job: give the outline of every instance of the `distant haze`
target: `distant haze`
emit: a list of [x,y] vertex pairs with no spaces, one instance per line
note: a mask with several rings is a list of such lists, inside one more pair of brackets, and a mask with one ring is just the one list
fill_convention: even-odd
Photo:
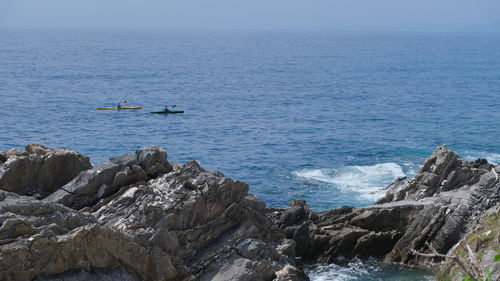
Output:
[[0,27],[46,27],[133,28],[184,30],[323,30],[346,31],[487,31],[500,32],[500,0],[314,0],[141,0],[0,0]]

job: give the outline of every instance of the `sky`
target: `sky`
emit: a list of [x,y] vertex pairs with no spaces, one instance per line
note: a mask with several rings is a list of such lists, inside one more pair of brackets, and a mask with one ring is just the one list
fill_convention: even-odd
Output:
[[453,31],[478,32],[500,32],[500,0],[249,0],[245,1],[241,0],[0,0],[0,27],[34,27],[93,28],[150,29],[186,30],[306,30],[361,31]]

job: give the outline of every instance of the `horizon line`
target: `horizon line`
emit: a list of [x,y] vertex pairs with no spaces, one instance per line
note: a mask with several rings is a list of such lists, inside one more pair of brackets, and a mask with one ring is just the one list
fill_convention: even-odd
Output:
[[287,33],[292,32],[306,32],[329,33],[481,33],[500,34],[500,31],[494,30],[467,30],[445,29],[427,30],[429,29],[336,29],[314,28],[179,28],[157,27],[138,27],[98,26],[69,26],[47,25],[42,26],[26,25],[0,25],[0,30],[10,29],[27,30],[56,31],[58,30],[63,31],[81,30],[96,31],[115,31],[119,32],[136,31],[163,32],[283,32]]

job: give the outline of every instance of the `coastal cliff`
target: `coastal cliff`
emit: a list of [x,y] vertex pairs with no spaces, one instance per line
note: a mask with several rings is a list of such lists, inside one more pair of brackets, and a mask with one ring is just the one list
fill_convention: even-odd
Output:
[[[70,149],[53,149],[32,143],[24,151],[10,150],[0,152],[0,280],[262,280],[289,281],[309,280],[300,268],[302,263],[334,263],[353,258],[365,259],[374,257],[386,263],[403,263],[409,265],[424,265],[445,260],[416,255],[415,251],[425,254],[436,250],[441,254],[453,253],[464,240],[478,230],[484,215],[497,216],[500,199],[499,166],[490,165],[486,160],[465,161],[444,146],[438,147],[426,161],[414,179],[402,178],[387,187],[386,195],[375,204],[364,208],[343,207],[324,212],[313,212],[304,200],[294,200],[287,209],[268,207],[249,193],[247,184],[227,178],[222,173],[206,171],[195,161],[179,164],[170,162],[166,151],[157,146],[147,146],[95,166],[90,165],[88,158]],[[480,250],[491,254],[491,246],[484,246]],[[498,267],[487,264],[494,272]],[[497,230],[492,236],[498,241]]]

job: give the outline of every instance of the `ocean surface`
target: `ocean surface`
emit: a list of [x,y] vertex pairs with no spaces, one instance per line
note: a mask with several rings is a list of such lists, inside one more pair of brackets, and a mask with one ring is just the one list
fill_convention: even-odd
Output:
[[[174,163],[197,159],[205,169],[221,171],[229,177],[247,182],[251,192],[271,206],[286,206],[291,199],[304,198],[314,210],[324,210],[345,205],[361,206],[373,203],[382,193],[377,191],[398,177],[414,175],[425,159],[437,145],[444,144],[470,161],[480,156],[496,163],[500,158],[500,33],[449,33],[301,32],[191,32],[0,29],[0,149],[20,148],[29,143],[40,143],[53,147],[70,147],[88,156],[96,164],[146,145],[163,145]],[[345,266],[315,266],[309,272],[313,280],[426,280],[424,275],[398,269],[382,269],[368,263],[354,262]],[[113,106],[126,100],[129,106],[144,106],[143,110],[99,111],[97,106]],[[166,104],[186,112],[169,116],[149,114],[151,110],[161,110]]]

